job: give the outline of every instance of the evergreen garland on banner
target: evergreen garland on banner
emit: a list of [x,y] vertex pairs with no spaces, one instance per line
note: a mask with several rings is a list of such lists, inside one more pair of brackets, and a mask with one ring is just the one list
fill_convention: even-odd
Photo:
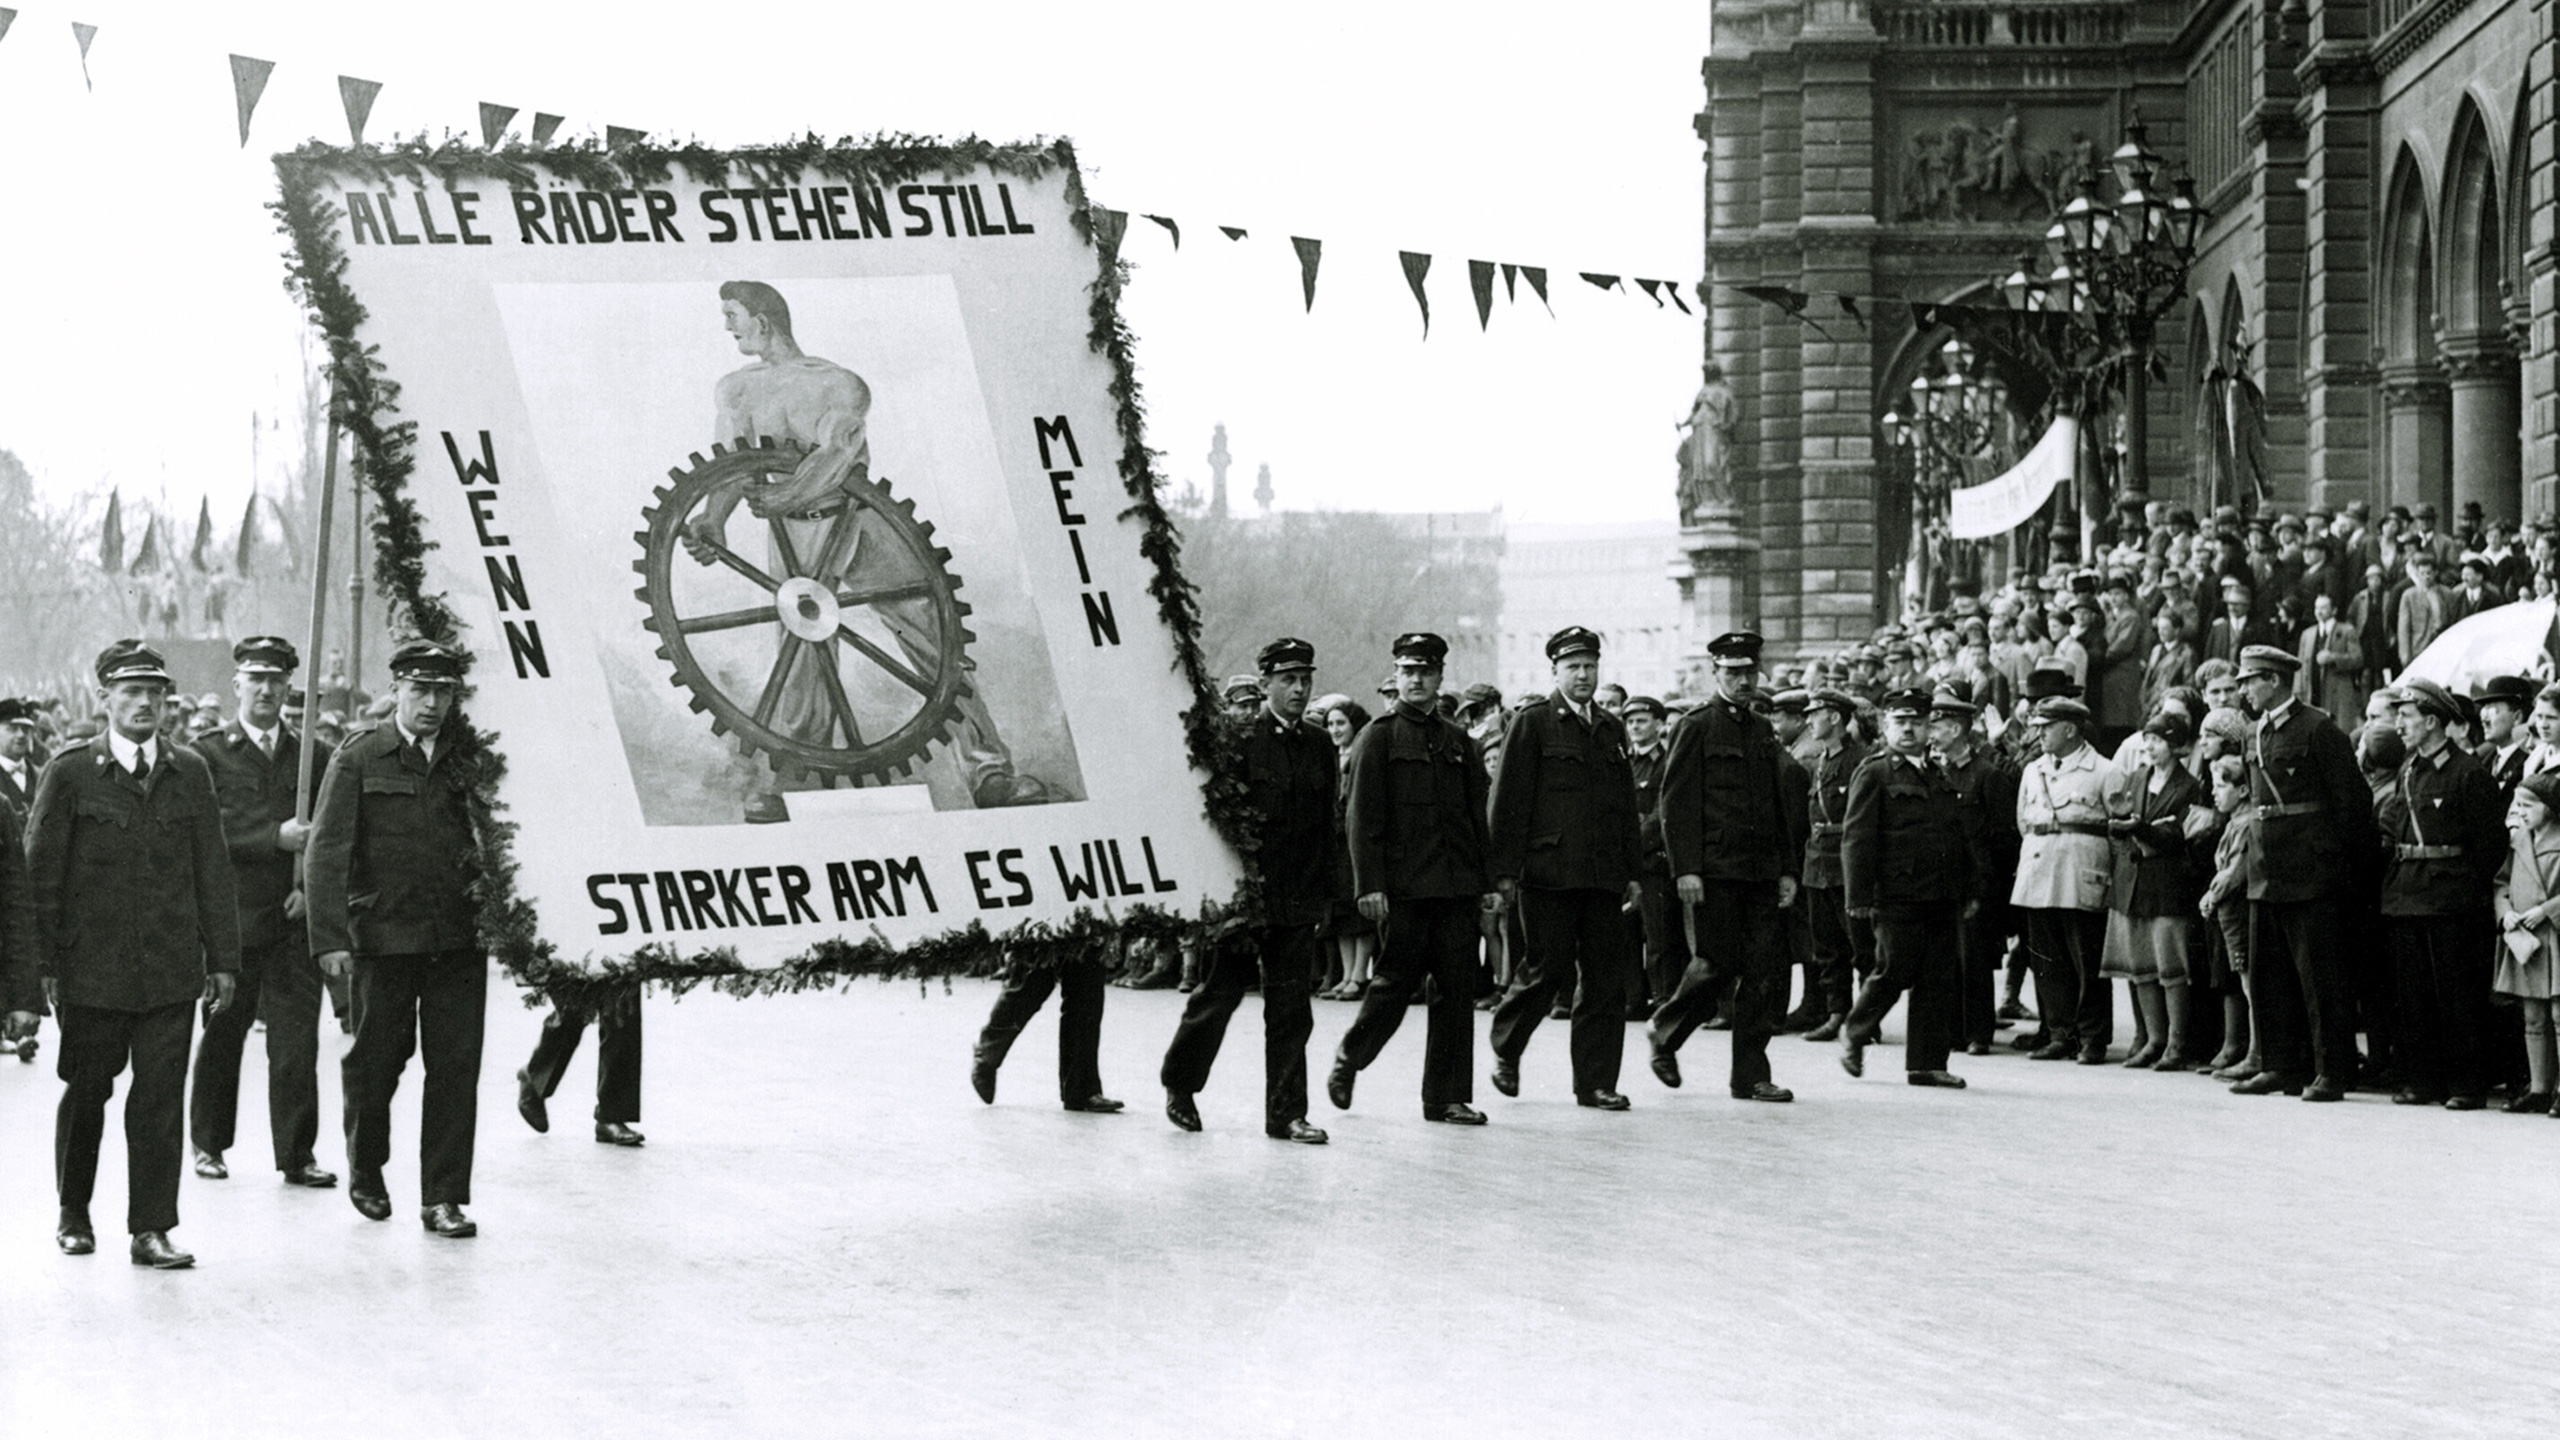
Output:
[[[467,780],[484,841],[484,868],[476,884],[481,938],[533,1004],[591,1005],[634,982],[660,983],[677,996],[702,985],[733,996],[791,994],[865,977],[925,980],[991,973],[1002,966],[1118,965],[1132,946],[1220,945],[1261,908],[1251,868],[1253,815],[1199,641],[1201,622],[1194,588],[1179,569],[1180,538],[1161,502],[1161,481],[1143,437],[1143,402],[1133,368],[1133,338],[1118,308],[1131,266],[1106,248],[1091,289],[1089,345],[1111,363],[1127,518],[1142,522],[1141,551],[1155,569],[1149,586],[1194,699],[1184,716],[1189,761],[1201,778],[1206,814],[1223,838],[1247,858],[1247,876],[1232,905],[1195,919],[1149,906],[1079,911],[1063,924],[1030,922],[996,933],[978,923],[899,948],[883,936],[826,938],[777,967],[747,968],[724,946],[687,954],[672,945],[649,945],[591,967],[562,957],[537,932],[532,906],[517,893],[513,822],[498,795],[507,770],[499,738],[459,714],[451,754]],[[736,170],[769,187],[814,174],[849,183],[887,185],[983,167],[1032,180],[1062,169],[1079,236],[1094,242],[1095,222],[1068,140],[1001,144],[970,137],[948,142],[899,134],[829,142],[814,135],[783,144],[721,151],[697,144],[543,145],[515,139],[491,149],[456,138],[343,148],[313,141],[276,158],[281,194],[269,207],[289,241],[287,288],[309,310],[327,345],[333,417],[352,439],[362,480],[374,493],[375,586],[393,607],[394,625],[468,652],[443,596],[425,591],[427,539],[409,489],[415,466],[416,422],[397,419],[399,388],[361,333],[368,313],[350,289],[327,177],[337,171],[451,188],[468,179],[538,189],[537,165],[598,190],[663,183],[677,168],[699,183],[722,186]]]

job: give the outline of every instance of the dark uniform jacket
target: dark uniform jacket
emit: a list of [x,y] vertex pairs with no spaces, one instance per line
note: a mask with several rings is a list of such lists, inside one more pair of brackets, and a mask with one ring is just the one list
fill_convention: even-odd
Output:
[[[32,792],[5,768],[0,768],[0,808],[10,809],[23,824],[32,806]],[[28,762],[31,785],[38,772],[34,760]]]
[[2325,712],[2294,700],[2283,707],[2281,724],[2260,723],[2247,745],[2251,794],[2259,819],[2248,849],[2249,900],[2271,903],[2300,903],[2345,895],[2377,874],[2369,846],[2373,831],[2372,791],[2363,779],[2350,743]]
[[1665,858],[1659,804],[1662,779],[1668,755],[1668,740],[1659,739],[1651,753],[1641,753],[1629,748],[1628,759],[1635,790],[1639,821],[1639,851],[1646,865],[1661,865]]
[[1488,775],[1479,746],[1455,723],[1400,703],[1360,732],[1350,751],[1348,776],[1347,837],[1355,894],[1418,898],[1479,897],[1493,889],[1486,863]]
[[1779,743],[1767,719],[1717,697],[1690,714],[1673,736],[1659,806],[1671,874],[1732,882],[1769,883],[1800,876],[1805,846],[1804,771]]
[[1639,875],[1641,848],[1635,781],[1627,755],[1623,721],[1594,704],[1587,723],[1555,696],[1537,696],[1524,702],[1510,725],[1491,790],[1489,867],[1497,880],[1511,879],[1535,889],[1594,889],[1618,892]]
[[2193,918],[2203,885],[2183,826],[2190,809],[2210,802],[2201,781],[2182,765],[2172,765],[2161,791],[2150,791],[2150,771],[2138,770],[2131,775],[2133,812],[2128,829],[2115,835],[2110,907],[2132,918]]
[[2410,917],[2443,915],[2488,916],[2496,875],[2509,850],[2498,785],[2480,759],[2446,743],[2432,756],[2410,755],[2404,762],[2399,775],[2400,800],[2386,839],[2380,913],[2385,916]]
[[440,736],[432,764],[391,722],[347,741],[331,759],[305,847],[309,942],[314,957],[341,950],[365,957],[478,949],[473,884],[480,872],[477,832],[466,775],[454,758],[455,736]]
[[1826,756],[1806,748],[1795,755],[1808,773],[1808,836],[1805,846],[1802,881],[1807,886],[1836,889],[1843,885],[1841,847],[1851,777],[1872,751],[1853,734],[1844,734],[1840,747]]
[[186,1002],[201,996],[208,971],[237,972],[240,949],[231,870],[211,778],[201,757],[163,739],[149,774],[141,781],[116,762],[105,734],[57,755],[39,777],[27,842],[37,970],[60,981],[60,999],[68,1005],[137,1012]]
[[1239,739],[1248,800],[1260,819],[1256,857],[1267,921],[1275,925],[1311,925],[1326,919],[1343,886],[1337,825],[1338,753],[1322,728],[1284,721],[1266,707],[1243,726]]
[[2000,762],[2001,756],[1989,747],[1977,744],[1963,766],[1941,763],[1940,770],[1957,793],[1972,866],[1973,897],[1987,904],[2005,905],[2014,879],[2021,843],[2017,826],[2018,773]]
[[39,976],[37,944],[24,833],[16,811],[0,804],[0,1011],[21,1011],[40,1015],[46,1013]]
[[300,750],[297,738],[280,724],[275,756],[271,761],[237,720],[206,736],[193,747],[210,769],[233,871],[241,942],[249,950],[274,945],[300,928],[284,914],[287,896],[296,888],[298,856],[279,845],[280,825],[293,818],[297,795]]
[[1973,876],[1958,792],[1936,764],[1881,748],[1865,758],[1851,776],[1840,848],[1845,906],[1852,911],[1960,904],[1973,894]]

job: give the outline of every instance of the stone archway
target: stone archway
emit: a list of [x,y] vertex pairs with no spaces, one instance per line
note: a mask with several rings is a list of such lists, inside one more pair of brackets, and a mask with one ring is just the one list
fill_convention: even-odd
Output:
[[2398,505],[2435,504],[2441,509],[2450,505],[2449,386],[2438,362],[2432,213],[2425,174],[2413,150],[2404,144],[2395,159],[2383,214],[2378,281],[2387,501]]
[[2506,317],[2508,235],[2495,147],[2478,109],[2466,101],[2456,121],[2444,193],[2437,358],[2450,389],[2451,511],[2444,517],[2448,531],[2459,528],[2473,505],[2488,517],[2517,521],[2522,510],[2521,366]]

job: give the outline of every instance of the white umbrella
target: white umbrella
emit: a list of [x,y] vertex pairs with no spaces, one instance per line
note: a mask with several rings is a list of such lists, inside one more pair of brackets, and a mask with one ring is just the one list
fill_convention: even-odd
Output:
[[2544,599],[2498,606],[2466,618],[2445,630],[2402,672],[2402,677],[2429,679],[2459,693],[2467,693],[2481,681],[2500,675],[2521,675],[2548,682],[2555,675],[2554,626],[2560,615],[2560,602]]

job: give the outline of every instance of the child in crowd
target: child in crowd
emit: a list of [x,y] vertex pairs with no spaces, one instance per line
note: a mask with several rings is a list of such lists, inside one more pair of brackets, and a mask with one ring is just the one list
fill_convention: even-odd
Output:
[[2259,1056],[2252,1029],[2252,1010],[2246,989],[2250,965],[2250,922],[2247,893],[2247,853],[2257,820],[2250,802],[2245,759],[2235,753],[2216,758],[2211,767],[2213,806],[2224,822],[2215,850],[2213,876],[2199,902],[2199,913],[2214,929],[2208,943],[2210,986],[2222,994],[2225,1039],[2221,1050],[2202,1067],[2217,1078],[2243,1079],[2258,1072]]
[[2515,998],[2522,1009],[2529,1074],[2529,1090],[2505,1101],[2505,1112],[2554,1114],[2555,1052],[2552,1000],[2560,990],[2554,971],[2560,967],[2560,892],[2560,772],[2545,771],[2526,777],[2517,790],[2508,818],[2510,851],[2499,879],[2494,907],[2502,930],[2493,979],[2494,992]]

